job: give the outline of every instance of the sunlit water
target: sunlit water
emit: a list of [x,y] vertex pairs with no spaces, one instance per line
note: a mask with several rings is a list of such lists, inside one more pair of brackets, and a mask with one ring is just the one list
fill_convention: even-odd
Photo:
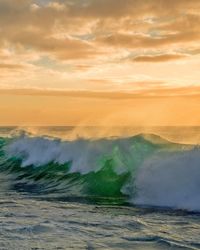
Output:
[[[2,148],[1,152],[0,171],[0,249],[88,249],[200,249],[200,192],[200,168],[198,140],[200,129],[196,128],[166,128],[158,128],[156,134],[180,144],[171,144],[157,137],[142,136],[119,140],[123,136],[131,136],[141,132],[150,133],[155,132],[155,128],[144,128],[139,131],[135,128],[129,128],[128,134],[123,134],[128,130],[124,128],[102,131],[97,135],[97,128],[88,128],[79,130],[78,138],[82,136],[88,139],[73,139],[73,145],[66,141],[69,136],[71,141],[78,132],[70,134],[73,128],[55,128],[33,128],[28,130],[30,134],[19,133],[19,129],[13,128],[0,128]],[[102,165],[95,166],[98,153],[104,158],[99,158]],[[88,138],[95,135],[99,138],[91,144]],[[109,141],[102,139],[106,136],[113,136]],[[68,163],[70,159],[74,161],[68,169]],[[152,177],[159,177],[163,185]],[[63,137],[61,142],[54,138]],[[111,149],[112,153],[104,155]],[[73,153],[68,151],[71,146]],[[75,161],[82,156],[81,161]],[[52,137],[45,139],[47,135]],[[87,154],[87,158],[82,157]],[[147,174],[149,178],[145,179]]]

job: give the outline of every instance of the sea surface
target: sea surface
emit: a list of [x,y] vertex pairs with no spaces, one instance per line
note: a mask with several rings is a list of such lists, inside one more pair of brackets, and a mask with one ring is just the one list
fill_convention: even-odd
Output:
[[15,250],[44,249],[140,249],[144,250],[159,249],[200,249],[200,127],[83,127],[0,127],[0,250],[15,249]]

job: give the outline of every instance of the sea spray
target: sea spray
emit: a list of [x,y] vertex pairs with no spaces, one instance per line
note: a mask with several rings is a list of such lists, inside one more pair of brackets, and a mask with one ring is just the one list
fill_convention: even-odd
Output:
[[73,141],[65,141],[58,139],[53,139],[42,137],[31,137],[24,134],[16,137],[7,139],[3,137],[0,141],[1,148],[0,153],[0,164],[1,172],[6,172],[14,176],[13,185],[14,188],[23,188],[24,191],[37,191],[38,195],[46,193],[62,194],[62,197],[82,197],[94,200],[101,198],[105,198],[109,201],[114,199],[139,205],[154,206],[161,206],[193,210],[200,210],[200,198],[198,194],[200,174],[200,149],[196,146],[189,146],[171,143],[155,135],[146,135],[142,134],[127,138],[108,138],[96,140],[77,139]]
[[200,148],[195,148],[189,151],[183,152],[178,152],[157,154],[152,157],[144,162],[144,163],[140,168],[137,174],[135,184],[137,188],[137,196],[133,197],[132,201],[136,204],[147,205],[176,208],[181,209],[196,210],[200,210]]

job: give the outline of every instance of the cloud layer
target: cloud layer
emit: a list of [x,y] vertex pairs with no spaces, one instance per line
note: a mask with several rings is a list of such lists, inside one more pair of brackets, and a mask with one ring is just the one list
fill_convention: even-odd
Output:
[[[29,88],[97,91],[142,91],[146,90],[182,88],[192,86],[191,90],[200,85],[200,75],[199,71],[200,51],[200,0],[194,0],[115,0],[0,0],[0,66],[1,88]],[[162,64],[157,71],[158,64]],[[142,82],[146,84],[138,84]]]

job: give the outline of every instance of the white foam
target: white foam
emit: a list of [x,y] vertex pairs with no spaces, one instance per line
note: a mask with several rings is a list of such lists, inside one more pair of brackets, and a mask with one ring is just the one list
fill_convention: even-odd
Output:
[[169,153],[165,154],[157,155],[146,161],[144,163],[139,170],[134,184],[137,189],[137,196],[132,198],[132,203],[142,205],[163,206],[170,207],[179,209],[196,210],[200,211],[200,150],[197,148],[192,150],[184,152]]
[[27,167],[31,165],[38,166],[44,165],[53,162],[61,164],[71,162],[71,172],[78,172],[85,174],[92,171],[97,172],[103,165],[106,160],[111,159],[114,161],[115,171],[119,174],[129,171],[132,176],[132,180],[123,187],[122,191],[129,195],[132,203],[140,205],[162,206],[183,209],[200,211],[200,148],[196,147],[179,147],[174,151],[170,149],[170,144],[166,144],[166,148],[151,153],[151,147],[146,140],[119,139],[107,140],[109,139],[93,140],[95,141],[79,139],[72,141],[53,140],[41,137],[32,137],[22,136],[17,139],[7,146],[6,151],[9,156],[17,156],[22,158],[22,167]]
[[123,144],[123,140],[118,140],[118,141],[102,139],[103,140],[92,141],[79,139],[74,141],[70,141],[52,140],[40,137],[30,137],[22,136],[15,141],[14,141],[7,147],[6,151],[9,156],[17,156],[22,158],[22,167],[26,167],[32,165],[36,166],[35,167],[47,164],[51,162],[62,164],[69,162],[72,164],[70,172],[79,172],[85,174],[91,171],[98,171],[102,166],[104,161],[115,158],[115,170],[119,173],[123,172],[127,170],[125,162],[121,158],[116,155],[113,158],[114,150],[116,144],[121,147],[122,150],[125,151]]

